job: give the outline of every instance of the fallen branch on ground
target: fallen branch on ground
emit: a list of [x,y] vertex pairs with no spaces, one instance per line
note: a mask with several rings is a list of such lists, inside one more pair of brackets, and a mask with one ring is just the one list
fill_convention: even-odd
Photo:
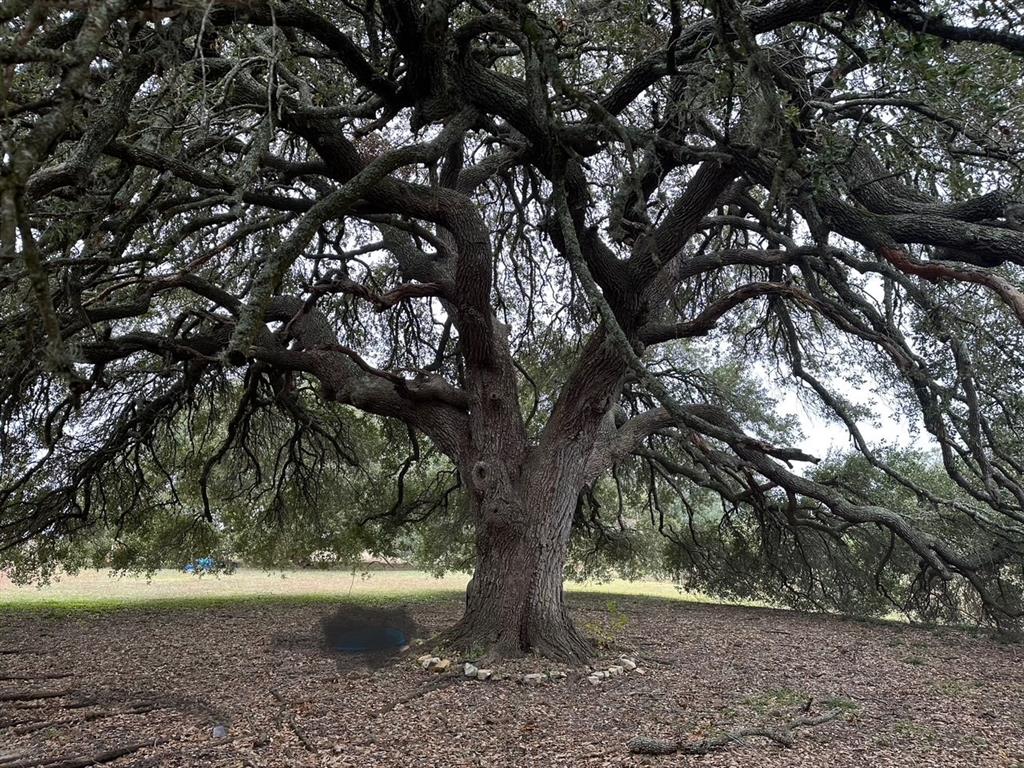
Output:
[[70,673],[58,673],[54,674],[48,673],[22,673],[18,674],[12,674],[0,675],[0,681],[11,681],[41,679],[61,679],[71,677]]
[[50,757],[34,758],[4,765],[4,768],[85,768],[89,766],[106,763],[148,747],[154,747],[167,742],[167,738],[160,738],[141,742],[135,743],[89,755],[78,755],[55,759]]
[[286,724],[289,727],[306,750],[315,754],[318,750],[315,744],[313,744],[306,734],[296,721],[297,711],[288,707],[302,705],[308,703],[307,701],[291,702],[285,699],[283,695],[278,691],[274,689],[270,689],[271,694],[282,706],[277,718],[277,723],[279,728]]
[[137,707],[129,707],[123,710],[94,712],[79,716],[66,717],[55,720],[40,720],[15,724],[12,731],[16,735],[26,735],[46,728],[83,722],[90,722],[102,719],[131,715],[147,714],[168,707],[156,704]]
[[72,690],[52,690],[48,691],[44,690],[30,690],[26,691],[4,693],[0,693],[0,701],[16,702],[17,701],[29,701],[41,699],[58,698],[68,696],[75,692]]
[[421,686],[415,691],[397,699],[385,706],[375,714],[379,717],[394,710],[398,705],[407,703],[423,696],[430,692],[463,682],[463,677],[460,675],[444,675]]
[[841,710],[834,710],[816,717],[797,718],[777,728],[757,727],[744,727],[713,737],[697,741],[667,740],[643,736],[634,737],[627,745],[630,751],[635,754],[664,755],[677,753],[693,755],[703,755],[726,747],[733,743],[742,743],[746,738],[757,737],[765,738],[782,746],[791,747],[795,740],[795,729],[819,725],[834,720],[841,714]]

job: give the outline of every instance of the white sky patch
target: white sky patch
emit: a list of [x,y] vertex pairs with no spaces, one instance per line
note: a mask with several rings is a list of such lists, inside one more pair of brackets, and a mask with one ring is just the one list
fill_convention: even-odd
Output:
[[[832,385],[838,393],[855,405],[868,407],[875,416],[873,420],[858,420],[857,425],[870,448],[892,447],[907,448],[928,451],[938,448],[934,438],[919,424],[910,424],[905,415],[893,409],[887,401],[867,387],[854,387],[843,381],[833,381]],[[777,413],[795,416],[799,422],[804,436],[798,447],[810,454],[822,459],[833,453],[847,453],[856,448],[845,425],[837,419],[827,419],[813,409],[806,406],[794,389],[778,392]]]

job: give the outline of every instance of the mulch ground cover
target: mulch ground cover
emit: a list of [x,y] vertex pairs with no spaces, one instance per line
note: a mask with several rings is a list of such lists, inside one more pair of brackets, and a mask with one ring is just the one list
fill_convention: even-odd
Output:
[[[609,612],[606,597],[572,596],[576,620],[607,642],[593,666],[605,669],[624,654],[636,659],[642,669],[590,684],[587,670],[527,658],[494,665],[498,680],[467,680],[457,669],[442,675],[422,669],[416,660],[430,645],[415,645],[400,658],[369,664],[326,647],[321,622],[334,611],[327,605],[256,606],[162,611],[129,610],[96,615],[0,614],[0,768],[67,768],[83,766],[452,766],[799,766],[837,768],[867,766],[1024,767],[1024,647],[956,630],[861,622],[782,611],[624,598]],[[754,736],[703,756],[631,754],[627,745],[637,736],[691,742],[748,727],[776,728],[799,717],[810,718],[837,711],[830,722],[797,730],[791,747]],[[457,619],[460,601],[408,605],[423,639]],[[566,679],[525,686],[524,672],[568,672]]]

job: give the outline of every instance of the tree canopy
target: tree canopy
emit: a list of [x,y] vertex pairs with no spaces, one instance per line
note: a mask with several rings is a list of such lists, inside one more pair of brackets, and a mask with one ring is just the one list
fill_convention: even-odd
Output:
[[[28,575],[80,560],[85,539],[118,566],[155,566],[180,552],[230,549],[264,561],[399,545],[408,524],[420,525],[420,554],[445,566],[472,562],[476,572],[455,640],[575,658],[588,653],[561,601],[566,554],[580,568],[605,555],[685,572],[693,583],[722,594],[761,595],[802,605],[879,613],[892,607],[925,617],[1015,624],[1020,619],[1024,537],[1024,97],[1024,13],[1008,0],[772,0],[768,2],[439,0],[260,0],[61,3],[13,0],[3,7],[0,211],[0,562]],[[802,447],[800,425],[777,404],[788,393],[850,434],[851,454],[822,461]],[[868,442],[863,425],[895,414],[929,439],[935,458]],[[869,389],[882,412],[857,397]]]

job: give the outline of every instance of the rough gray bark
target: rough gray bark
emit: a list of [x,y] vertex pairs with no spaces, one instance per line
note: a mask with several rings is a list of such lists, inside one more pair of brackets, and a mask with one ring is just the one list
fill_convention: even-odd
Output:
[[476,537],[476,559],[473,576],[467,592],[464,616],[446,635],[453,644],[464,649],[486,649],[489,654],[515,656],[534,651],[560,660],[579,661],[588,658],[594,652],[591,644],[575,627],[564,600],[562,582],[570,528],[577,495],[570,492],[559,493],[551,473],[539,470],[519,485],[527,485],[512,498],[493,492],[485,493],[478,510],[479,520]]

